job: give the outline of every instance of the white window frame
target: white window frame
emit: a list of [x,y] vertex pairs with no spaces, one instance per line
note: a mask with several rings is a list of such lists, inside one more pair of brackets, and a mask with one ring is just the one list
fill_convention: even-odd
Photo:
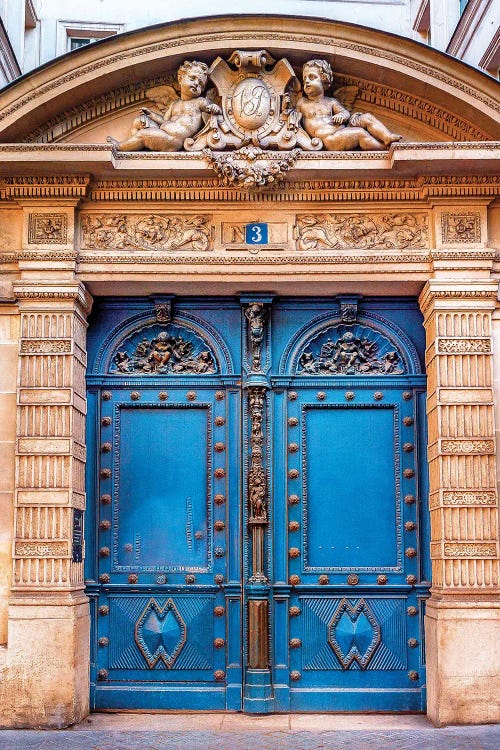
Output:
[[118,34],[125,31],[126,25],[119,23],[104,23],[83,21],[61,20],[57,20],[56,55],[62,55],[71,50],[71,38],[85,38],[96,39],[107,38]]

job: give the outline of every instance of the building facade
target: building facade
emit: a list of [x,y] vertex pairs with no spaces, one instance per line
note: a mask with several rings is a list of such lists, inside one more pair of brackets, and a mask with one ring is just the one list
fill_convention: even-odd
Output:
[[497,424],[498,246],[500,241],[498,84],[490,77],[422,44],[381,31],[338,22],[281,16],[231,16],[170,23],[116,36],[45,65],[4,89],[0,114],[0,260],[2,264],[1,577],[0,652],[2,724],[6,726],[63,726],[79,720],[94,708],[278,711],[426,711],[436,724],[498,721],[498,573]]

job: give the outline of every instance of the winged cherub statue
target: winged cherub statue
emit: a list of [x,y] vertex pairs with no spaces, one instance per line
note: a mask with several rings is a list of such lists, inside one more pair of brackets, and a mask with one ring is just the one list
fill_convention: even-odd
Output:
[[338,99],[351,100],[352,105],[359,89],[355,87],[344,87],[334,92],[338,98],[325,96],[325,90],[329,89],[333,81],[333,71],[327,60],[313,59],[303,65],[303,93],[295,103],[295,110],[302,118],[303,127],[312,138],[320,138],[327,151],[344,151],[357,149],[379,151],[388,147],[391,143],[401,140],[402,136],[393,133],[374,116],[368,113],[350,112]]
[[122,143],[109,136],[107,140],[113,144],[119,151],[138,151],[145,150],[171,152],[182,150],[185,140],[195,135],[203,125],[203,113],[214,115],[221,113],[221,109],[207,97],[202,96],[207,83],[208,69],[206,63],[195,61],[185,61],[178,71],[177,76],[180,89],[180,98],[172,86],[165,85],[150,89],[146,92],[148,97],[164,110],[163,114],[143,107],[142,114],[134,120],[129,136]]

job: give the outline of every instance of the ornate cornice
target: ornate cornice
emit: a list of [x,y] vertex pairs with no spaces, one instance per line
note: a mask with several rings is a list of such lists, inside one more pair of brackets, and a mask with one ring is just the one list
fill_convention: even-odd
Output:
[[0,197],[9,200],[15,200],[25,198],[75,198],[79,199],[85,195],[90,179],[90,175],[49,175],[45,176],[7,176],[0,179]]
[[[135,253],[119,254],[115,252],[104,255],[91,252],[82,253],[79,258],[80,264],[87,264],[94,265],[100,263],[108,265],[115,264],[154,264],[179,266],[184,265],[232,265],[237,266],[241,265],[258,267],[263,265],[272,266],[287,266],[287,274],[317,273],[317,269],[312,268],[308,271],[309,266],[320,264],[328,265],[359,264],[365,269],[367,263],[394,264],[424,264],[428,262],[428,254],[426,250],[420,254],[409,255],[402,253],[398,253],[383,255],[376,255],[368,253],[364,255],[354,255],[347,253],[340,255],[324,255],[294,254],[265,256],[259,255],[244,256],[238,255],[192,255],[188,256],[168,255],[161,253]],[[292,268],[299,266],[306,268]]]
[[[487,134],[472,123],[426,100],[417,97],[413,94],[385,85],[345,75],[336,75],[337,84],[359,87],[358,101],[375,106],[410,118],[447,135],[454,140],[462,141],[473,140],[488,140]],[[175,72],[166,75],[120,87],[76,105],[58,115],[27,135],[22,141],[29,143],[56,143],[90,123],[94,124],[114,113],[140,107],[147,98],[146,91],[151,87],[172,82],[175,78]]]
[[82,283],[53,284],[52,286],[49,282],[29,283],[23,282],[15,282],[13,286],[14,295],[17,300],[31,300],[35,301],[48,300],[74,300],[79,306],[84,314],[89,314],[92,304],[92,298]]

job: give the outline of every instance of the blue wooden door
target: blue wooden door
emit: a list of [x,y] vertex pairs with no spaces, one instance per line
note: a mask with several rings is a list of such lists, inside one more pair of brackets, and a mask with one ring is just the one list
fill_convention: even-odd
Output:
[[240,299],[181,299],[106,300],[97,306],[89,337],[89,430],[88,495],[95,512],[87,514],[87,588],[92,604],[92,705],[97,708],[183,709],[273,711],[421,710],[425,701],[422,615],[428,591],[426,489],[423,455],[425,378],[421,373],[422,334],[418,309],[414,301],[276,300],[251,295]]

